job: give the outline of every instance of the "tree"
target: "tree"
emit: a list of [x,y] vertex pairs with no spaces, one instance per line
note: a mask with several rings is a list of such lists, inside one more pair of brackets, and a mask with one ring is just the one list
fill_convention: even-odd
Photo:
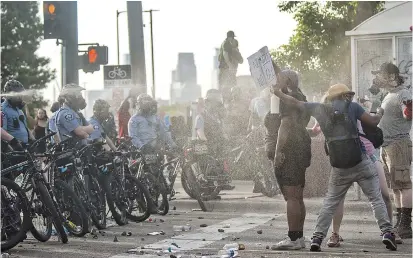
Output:
[[350,38],[345,35],[345,31],[349,31],[365,20],[383,9],[383,2],[353,1],[349,2],[341,1],[313,2],[301,1],[290,1],[288,2],[281,2],[278,6],[281,12],[285,12],[293,14],[295,19],[298,23],[293,35],[289,40],[288,44],[282,45],[271,53],[274,59],[283,67],[287,66],[299,72],[301,76],[303,87],[314,92],[322,92],[326,90],[333,80],[340,81],[349,85],[351,84],[351,65]]
[[[55,70],[52,70],[47,67],[50,61],[48,58],[40,57],[36,54],[43,36],[43,25],[40,20],[39,15],[39,4],[35,1],[25,1],[15,2],[1,1],[1,89],[3,90],[4,85],[8,80],[13,78],[19,81],[25,86],[26,90],[31,89],[36,90],[45,88],[48,82],[55,79]],[[35,94],[33,106],[42,107],[48,103],[43,100],[42,96]]]

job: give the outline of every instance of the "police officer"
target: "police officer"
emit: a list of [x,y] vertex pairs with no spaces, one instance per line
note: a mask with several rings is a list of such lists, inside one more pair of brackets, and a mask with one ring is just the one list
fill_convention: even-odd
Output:
[[56,114],[56,126],[57,134],[60,140],[63,140],[67,138],[65,135],[71,135],[84,140],[83,143],[86,143],[85,138],[86,140],[93,131],[93,126],[88,124],[84,117],[79,111],[84,109],[86,106],[86,102],[81,93],[85,89],[77,85],[73,84],[65,85],[59,95],[59,100],[61,107]]
[[140,94],[137,99],[137,113],[130,118],[128,125],[128,129],[129,135],[132,139],[133,145],[140,149],[144,148],[151,149],[155,148],[158,144],[166,144],[173,149],[177,149],[177,146],[170,136],[166,131],[164,124],[156,114],[157,112],[157,102],[154,100],[147,94]]
[[[109,137],[105,131],[104,127],[102,126],[102,122],[107,120],[110,116],[110,114],[109,110],[110,106],[108,102],[104,100],[100,99],[96,100],[93,106],[93,115],[88,122],[89,122],[89,124],[93,126],[94,131],[89,135],[89,139],[94,140],[102,138],[106,139],[107,144],[109,145],[110,149],[115,150],[116,150],[116,148],[112,141]],[[108,150],[107,146],[104,146],[106,150]]]
[[[223,119],[225,116],[225,110],[223,102],[223,98],[221,92],[216,89],[211,89],[207,91],[205,102],[205,110],[200,114],[196,117],[195,128],[197,133],[198,139],[207,141],[208,147],[211,154],[217,158],[222,158],[223,152],[223,147],[227,141],[224,134],[223,123]],[[235,187],[228,184],[224,185],[224,190],[233,190]]]
[[21,142],[25,145],[29,144],[29,140],[34,140],[29,131],[27,127],[27,122],[25,114],[22,110],[25,104],[21,96],[11,94],[15,93],[19,93],[25,91],[24,87],[19,81],[15,80],[10,80],[6,82],[4,88],[4,92],[10,94],[1,105],[2,109],[2,128],[15,138]]

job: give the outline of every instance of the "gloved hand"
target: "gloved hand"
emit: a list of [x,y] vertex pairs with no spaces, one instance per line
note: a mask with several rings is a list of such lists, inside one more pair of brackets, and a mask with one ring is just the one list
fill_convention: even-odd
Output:
[[13,150],[16,151],[24,151],[24,149],[21,143],[15,138],[13,138],[9,143]]

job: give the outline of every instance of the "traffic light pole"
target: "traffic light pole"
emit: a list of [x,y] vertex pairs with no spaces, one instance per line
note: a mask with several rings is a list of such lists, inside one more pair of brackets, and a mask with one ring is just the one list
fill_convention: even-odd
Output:
[[153,23],[152,14],[154,11],[158,11],[160,10],[155,10],[151,9],[143,12],[149,12],[150,14],[150,25],[151,43],[151,49],[152,67],[152,83],[153,81],[152,90],[152,96],[154,100],[155,98],[155,72],[154,55],[154,51],[153,34]]
[[67,37],[64,41],[64,68],[61,72],[66,74],[62,77],[65,78],[64,84],[62,86],[69,83],[79,84],[78,59],[78,32],[77,9],[77,1],[68,1],[67,4],[68,26],[68,32]]
[[118,11],[117,9],[116,14],[116,30],[117,36],[116,34],[117,44],[117,64],[120,65],[120,54],[119,37],[119,16],[121,13],[125,13],[127,11]]

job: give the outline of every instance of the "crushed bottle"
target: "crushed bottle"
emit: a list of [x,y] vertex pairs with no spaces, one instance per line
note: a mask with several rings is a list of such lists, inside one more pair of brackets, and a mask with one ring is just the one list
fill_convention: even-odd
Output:
[[174,225],[173,227],[173,231],[178,232],[182,232],[191,231],[192,227],[189,225]]

